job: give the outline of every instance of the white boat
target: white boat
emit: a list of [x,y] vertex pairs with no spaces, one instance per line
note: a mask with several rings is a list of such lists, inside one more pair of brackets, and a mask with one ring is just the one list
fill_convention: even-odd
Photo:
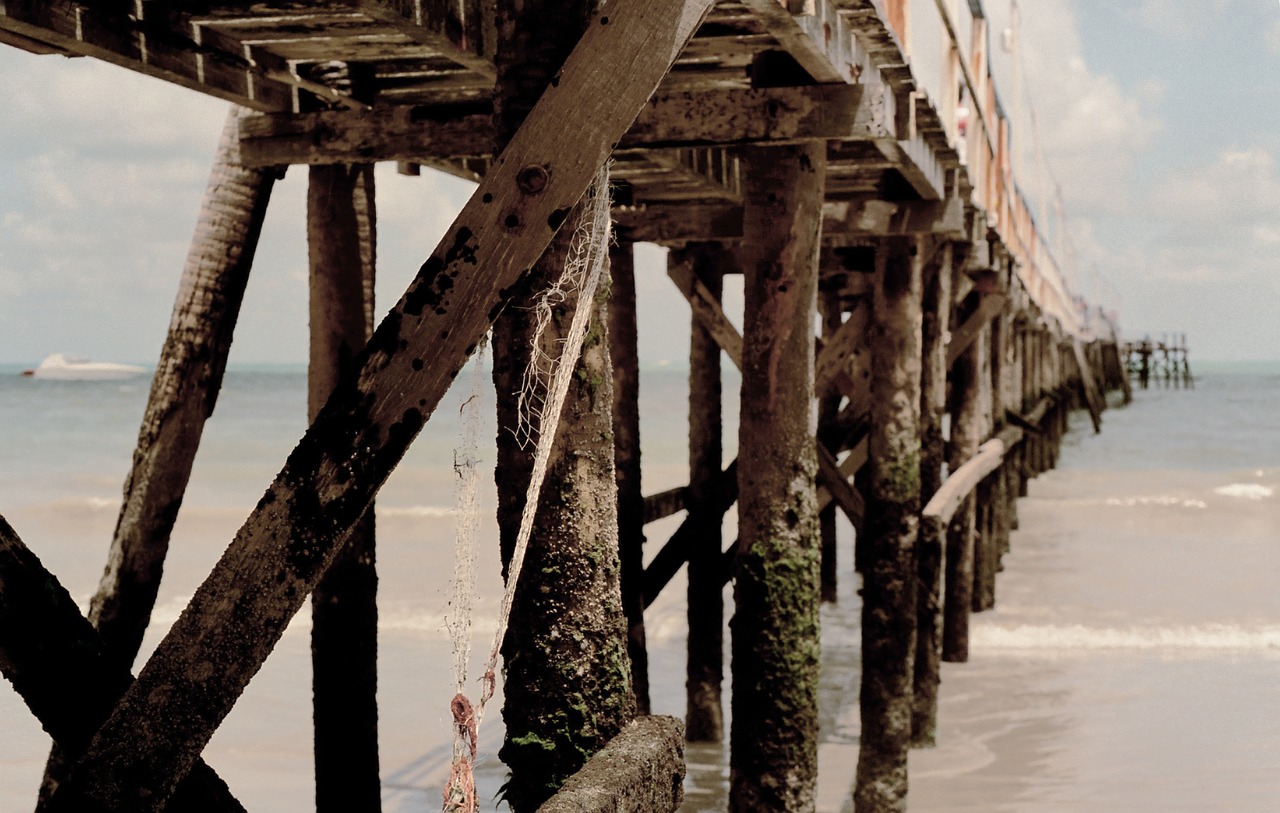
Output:
[[23,371],[22,375],[32,377],[57,380],[118,380],[136,377],[146,372],[146,368],[140,366],[108,362],[96,362],[70,355],[57,353],[47,356],[36,368]]

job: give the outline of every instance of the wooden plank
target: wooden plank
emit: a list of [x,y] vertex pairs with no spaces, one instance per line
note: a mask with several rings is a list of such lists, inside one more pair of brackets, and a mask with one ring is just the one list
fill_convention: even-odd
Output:
[[593,21],[565,64],[558,82],[547,90],[354,365],[355,374],[344,379],[204,583],[97,735],[88,753],[53,796],[52,813],[97,809],[152,811],[160,809],[277,642],[289,622],[510,297],[526,270],[536,261],[708,10],[711,0],[644,0],[613,5]]
[[737,367],[741,370],[742,358],[742,336],[728,318],[720,304],[701,281],[697,279],[692,268],[686,265],[671,264],[668,269],[668,275],[688,301],[695,315]]
[[973,314],[957,329],[951,332],[951,340],[947,348],[947,364],[949,368],[976,340],[985,326],[1002,311],[1008,298],[1006,294],[994,292],[985,294]]
[[888,237],[893,236],[930,235],[957,240],[965,236],[964,204],[960,198],[953,196],[943,201],[893,202],[875,200],[853,201],[828,201],[824,206],[824,229],[829,225],[831,233]]
[[949,522],[965,499],[984,478],[999,468],[1006,453],[1022,440],[1024,434],[1021,428],[1009,425],[995,437],[982,444],[976,454],[952,473],[929,501],[922,512],[922,516],[935,518],[945,524]]
[[422,2],[422,0],[347,0],[348,4],[374,18],[395,26],[399,32],[417,42],[439,51],[452,60],[489,79],[496,79],[497,74],[493,59],[496,52],[495,20],[483,12],[483,7],[478,3],[464,3]]
[[[842,140],[878,138],[889,132],[892,124],[884,119],[884,86],[849,86],[656,92],[618,146],[622,149],[670,149],[675,147],[794,142],[815,139]],[[368,159],[399,160],[492,154],[494,147],[492,113],[488,109],[466,106],[457,108],[418,105],[381,107],[361,112],[329,111],[262,117],[246,129],[241,151],[248,166],[355,162]]]

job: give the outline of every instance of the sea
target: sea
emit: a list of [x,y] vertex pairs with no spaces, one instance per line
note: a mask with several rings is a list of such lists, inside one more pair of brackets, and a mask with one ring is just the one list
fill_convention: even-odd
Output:
[[[938,747],[911,754],[910,811],[1189,811],[1280,812],[1280,475],[1280,364],[1200,365],[1195,388],[1136,390],[1132,404],[1107,410],[1102,434],[1094,435],[1084,414],[1073,416],[1058,468],[1031,482],[997,587],[997,609],[974,616],[970,663],[944,665]],[[470,666],[460,685],[474,697],[493,633],[500,590],[492,478],[493,395],[485,372],[461,375],[378,498],[380,747],[385,811],[438,811],[451,753],[449,701],[458,688],[453,645],[445,628],[456,565],[454,452],[471,432],[482,449],[479,532],[462,550],[478,557]],[[21,378],[18,365],[0,366],[0,512],[84,608],[101,574],[148,389],[148,381],[68,382]],[[229,542],[305,429],[305,368],[298,366],[233,365],[204,436],[175,533],[144,659]],[[248,809],[297,813],[314,809],[310,740],[309,610],[303,609],[203,754]],[[824,607],[818,810],[846,812],[857,757],[858,605],[849,527],[840,527],[840,600]],[[641,373],[642,449],[646,493],[686,483],[686,373],[658,367]],[[49,740],[7,683],[0,687],[0,811],[31,809]],[[684,584],[678,576],[647,613],[654,712],[683,715]],[[690,746],[685,811],[724,810],[727,775],[724,747]],[[505,771],[496,756],[502,735],[498,696],[483,721],[477,775],[484,809],[491,810]],[[736,455],[736,379],[726,376],[726,461]],[[678,515],[646,527],[651,556],[679,523]],[[479,392],[478,426],[460,411]]]

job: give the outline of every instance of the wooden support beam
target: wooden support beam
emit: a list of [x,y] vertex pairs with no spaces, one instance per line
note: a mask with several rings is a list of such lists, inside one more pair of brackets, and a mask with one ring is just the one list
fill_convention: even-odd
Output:
[[689,563],[686,597],[688,630],[686,669],[686,733],[690,742],[721,742],[724,736],[723,693],[723,588],[721,559],[724,514],[737,496],[736,462],[730,466],[732,474],[720,472],[723,452],[721,340],[736,341],[737,353],[732,363],[741,363],[741,340],[730,324],[727,331],[714,315],[724,318],[720,305],[723,283],[722,267],[727,265],[728,253],[720,244],[698,244],[669,252],[668,268],[682,289],[692,293],[695,282],[698,289],[697,300],[707,306],[701,312],[695,305],[690,330],[688,414],[689,512],[686,522],[690,530],[690,540],[680,550]]
[[[367,510],[312,593],[312,643],[315,794],[317,813],[339,813],[355,809],[376,810],[380,805],[377,684],[377,577],[374,512]],[[372,333],[372,294],[376,244],[372,165],[310,167],[307,204],[310,355],[308,371],[308,422],[313,421]]]
[[646,524],[671,516],[688,508],[689,486],[680,486],[650,495],[644,496],[643,519]]
[[1073,353],[1080,381],[1080,386],[1096,433],[1101,432],[1102,412],[1105,406],[1104,398],[1100,393],[1089,361],[1086,355],[1084,346],[1079,338],[1071,339]]
[[642,489],[639,395],[640,388],[634,247],[630,242],[616,241],[608,248],[611,279],[608,308],[609,346],[613,383],[612,423],[613,427],[622,603],[628,626],[627,647],[631,662],[632,687],[639,714],[648,714],[650,709],[647,648],[644,621],[643,573],[645,513],[647,506]]
[[668,275],[689,302],[696,320],[738,368],[742,368],[742,336],[723,311],[718,298],[696,274],[691,263],[683,262],[668,263]]
[[[714,89],[699,91],[662,91],[655,93],[617,147],[622,150],[744,145],[754,143],[792,143],[811,139],[866,140],[891,134],[891,121],[885,121],[884,85],[842,85],[756,89]],[[332,163],[372,160],[422,160],[493,154],[495,142],[492,113],[485,105],[395,105],[363,110],[333,110],[299,114],[278,114],[255,118],[245,131],[242,151],[249,166]]]
[[950,343],[947,348],[947,363],[950,368],[978,339],[982,332],[1003,309],[1008,300],[1007,295],[1000,293],[988,293],[983,295],[977,306],[956,330],[952,330]]
[[942,238],[959,239],[965,235],[965,215],[963,201],[958,197],[951,197],[941,201],[895,202],[881,201],[828,201],[823,206],[824,229],[831,234],[861,235],[882,237],[920,235],[931,235]]
[[[928,501],[941,485],[946,446],[943,431],[947,384],[946,337],[949,333],[954,269],[954,249],[952,243],[945,243],[938,264],[925,287],[922,314],[921,418],[920,424],[921,450],[920,476],[922,501]],[[945,534],[922,518],[916,545],[918,586],[917,605],[917,635],[913,682],[912,713],[912,747],[932,746],[936,740],[938,687],[940,682],[942,603],[942,574]]]
[[819,545],[815,488],[817,440],[810,422],[814,384],[814,324],[816,318],[820,217],[825,175],[826,144],[816,142],[788,147],[747,148],[742,155],[746,238],[739,254],[745,280],[741,407],[739,434],[739,545],[734,567],[735,623],[731,626],[733,665],[729,806],[730,813],[776,813],[812,809],[816,792],[819,577]]
[[[708,536],[697,516],[691,513],[652,559],[645,570],[643,591],[647,608],[680,569],[690,558],[692,547]],[[705,510],[709,515],[725,513],[737,500],[737,461],[735,460],[719,474],[702,499]],[[725,580],[721,578],[718,585],[723,586]],[[716,572],[720,577],[720,569],[717,563]]]
[[1011,426],[1004,429],[994,437],[980,445],[976,454],[955,469],[922,510],[922,516],[935,518],[945,524],[951,521],[964,501],[983,480],[1000,466],[1005,455],[1023,439],[1024,433],[1020,428]]
[[567,61],[557,84],[545,93],[358,360],[358,374],[346,377],[206,580],[99,732],[89,751],[54,795],[51,808],[66,813],[94,808],[147,812],[160,809],[260,666],[475,347],[579,198],[709,9],[710,0],[647,0],[618,4],[592,23]]
[[[0,520],[0,670],[52,738],[58,751],[71,761],[85,752],[96,729],[107,717],[132,680],[129,670],[116,659],[108,657],[102,640],[65,589],[30,550],[4,518]],[[197,763],[172,796],[171,809],[196,813],[243,813],[244,809],[215,772],[201,761]]]
[[429,3],[411,0],[344,0],[347,4],[378,20],[394,25],[397,31],[412,40],[440,51],[444,57],[488,79],[495,79],[497,75],[494,60],[497,49],[494,13],[484,5],[473,0],[448,0]]
[[861,813],[906,809],[907,761],[912,732],[911,705],[916,628],[916,583],[915,548],[920,501],[920,445],[922,277],[923,249],[921,238],[888,238],[877,249],[870,345],[872,354],[870,459],[869,488],[863,550],[862,661],[860,696],[861,735],[854,792],[854,808]]
[[827,491],[830,500],[837,504],[852,524],[856,527],[862,523],[865,513],[864,501],[843,473],[835,456],[822,444],[817,444],[819,484]]

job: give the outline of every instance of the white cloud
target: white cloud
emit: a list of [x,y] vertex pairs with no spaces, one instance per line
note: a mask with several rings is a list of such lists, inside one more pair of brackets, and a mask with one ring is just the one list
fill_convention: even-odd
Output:
[[1143,0],[1136,13],[1137,20],[1146,28],[1165,37],[1181,40],[1188,40],[1193,38],[1231,5],[1234,0],[1147,0]]

